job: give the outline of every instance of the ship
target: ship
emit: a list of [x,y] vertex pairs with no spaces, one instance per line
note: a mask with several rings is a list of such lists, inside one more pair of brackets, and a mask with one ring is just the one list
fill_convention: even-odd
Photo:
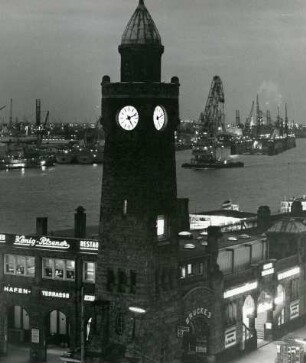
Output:
[[306,209],[306,195],[304,195],[300,197],[292,197],[287,200],[286,196],[280,203],[280,213],[284,214],[292,212],[291,211],[292,203],[296,201],[301,203],[302,210],[305,211]]
[[18,154],[13,154],[5,156],[4,158],[0,160],[0,170],[24,169],[27,168],[40,168],[49,167],[54,165],[54,163],[52,159],[47,157],[29,157],[23,156],[25,155],[20,153]]
[[231,139],[231,135],[226,132],[224,117],[224,95],[222,82],[219,76],[214,76],[213,79],[204,111],[200,113],[195,133],[194,142],[192,150],[192,157],[190,161],[182,164],[182,168],[196,169],[194,170],[207,169],[236,168],[245,166],[243,162],[235,162],[230,159],[231,151],[231,145],[229,141]]
[[244,167],[244,163],[239,161],[233,161],[229,158],[230,154],[230,148],[219,142],[213,138],[206,138],[206,139],[202,137],[201,141],[198,141],[196,145],[193,148],[192,153],[192,157],[190,162],[184,163],[182,165],[183,168],[193,169],[197,170],[206,169],[212,169],[231,168]]

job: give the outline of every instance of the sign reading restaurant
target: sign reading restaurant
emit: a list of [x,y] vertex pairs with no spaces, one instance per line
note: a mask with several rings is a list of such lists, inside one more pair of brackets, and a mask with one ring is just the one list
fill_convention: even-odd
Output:
[[25,246],[43,248],[65,249],[69,249],[70,248],[70,244],[65,240],[58,240],[52,239],[49,237],[43,236],[39,238],[29,237],[27,237],[23,235],[15,235],[15,240],[13,244],[19,246]]

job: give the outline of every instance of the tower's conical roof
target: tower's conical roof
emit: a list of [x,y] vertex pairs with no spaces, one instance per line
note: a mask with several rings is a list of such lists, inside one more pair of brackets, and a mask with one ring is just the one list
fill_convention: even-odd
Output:
[[145,6],[143,0],[139,0],[139,4],[131,18],[122,36],[121,45],[135,45],[133,44],[142,45],[161,45],[161,39],[160,35],[152,18],[149,12]]

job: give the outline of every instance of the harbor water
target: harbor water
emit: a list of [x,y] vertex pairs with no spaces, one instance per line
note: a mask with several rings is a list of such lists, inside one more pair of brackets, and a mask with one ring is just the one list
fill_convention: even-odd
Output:
[[[190,150],[176,152],[177,164],[178,196],[189,198],[190,212],[198,212],[218,209],[225,200],[230,200],[240,205],[240,210],[256,212],[260,205],[269,205],[272,212],[278,212],[280,201],[285,197],[306,195],[306,139],[298,139],[296,148],[274,156],[255,155],[251,156],[239,156],[238,160],[245,162],[245,168],[229,169],[212,169],[199,171],[181,168],[181,164],[189,160],[191,156]],[[75,210],[80,204],[86,209],[88,225],[94,225],[98,223],[101,192],[102,170],[102,165],[58,165],[54,167],[43,170],[32,169],[5,171],[0,171],[0,233],[18,233],[23,234],[35,232],[36,217],[48,217],[48,227],[49,231],[73,227]]]

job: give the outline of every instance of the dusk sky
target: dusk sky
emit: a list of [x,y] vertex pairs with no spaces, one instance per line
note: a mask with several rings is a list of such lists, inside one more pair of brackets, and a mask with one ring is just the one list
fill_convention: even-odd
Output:
[[[226,122],[234,122],[236,109],[240,110],[243,122],[250,111],[252,102],[258,93],[262,111],[270,109],[272,118],[276,116],[278,104],[282,112],[287,101],[289,119],[306,124],[306,0],[144,0],[159,30],[165,50],[163,57],[163,80],[168,82],[173,75],[179,76],[181,82],[180,105],[180,118],[197,118],[204,108],[213,76],[219,75],[223,83],[225,98]],[[0,70],[0,106],[7,104],[6,108],[0,112],[0,119],[7,121],[9,113],[9,99],[14,98],[14,117],[34,119],[36,98],[41,98],[42,110],[50,110],[50,121],[93,122],[99,117],[101,96],[100,83],[103,75],[108,73],[113,81],[118,81],[120,58],[117,49],[125,27],[138,4],[138,0],[0,0],[0,43],[1,47]]]

